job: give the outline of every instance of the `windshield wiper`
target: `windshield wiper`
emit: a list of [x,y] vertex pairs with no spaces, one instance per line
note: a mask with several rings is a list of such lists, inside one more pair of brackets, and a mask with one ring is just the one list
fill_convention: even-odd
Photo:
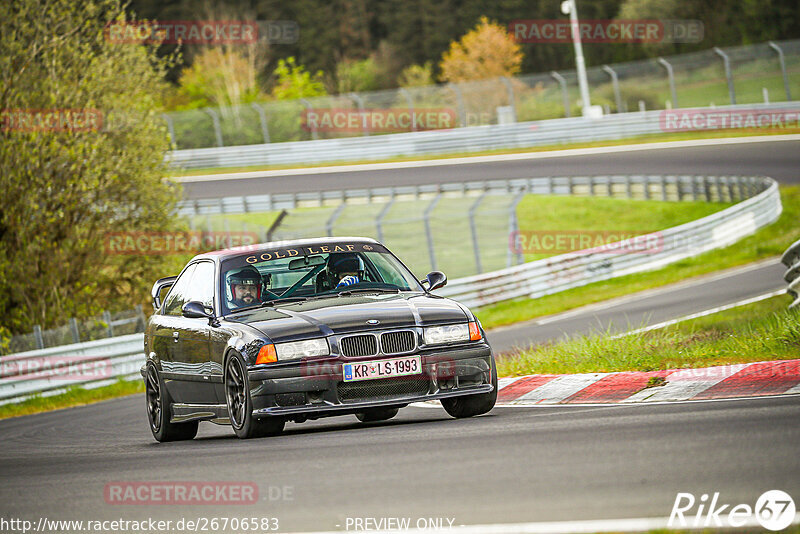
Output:
[[353,288],[355,289],[343,290],[338,293],[339,296],[347,296],[356,293],[399,293],[401,289],[397,288]]

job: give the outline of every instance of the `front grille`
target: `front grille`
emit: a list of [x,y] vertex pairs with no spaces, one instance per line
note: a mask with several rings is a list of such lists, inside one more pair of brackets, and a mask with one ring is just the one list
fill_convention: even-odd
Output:
[[415,332],[408,330],[399,331],[383,333],[381,336],[381,349],[384,354],[396,354],[414,351],[415,345]]
[[346,383],[341,381],[338,385],[339,400],[343,402],[373,399],[383,397],[397,397],[426,394],[429,389],[429,381],[426,375],[414,376]]
[[342,354],[347,357],[356,357],[376,355],[378,351],[377,344],[377,338],[373,335],[356,335],[347,337],[341,339],[340,344]]

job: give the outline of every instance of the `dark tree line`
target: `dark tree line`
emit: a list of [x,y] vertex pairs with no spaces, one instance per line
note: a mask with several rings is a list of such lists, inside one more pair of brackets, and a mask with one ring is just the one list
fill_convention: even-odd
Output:
[[[133,0],[129,8],[140,18],[198,20],[209,10],[262,20],[293,20],[299,24],[300,37],[296,44],[272,45],[266,71],[270,72],[279,58],[293,56],[312,71],[334,72],[341,61],[363,59],[373,54],[388,73],[398,73],[406,66],[431,61],[435,66],[449,45],[474,26],[482,14],[504,25],[516,19],[566,19],[560,11],[561,0],[231,0],[215,4],[199,2],[195,0]],[[671,44],[644,47],[634,44],[597,44],[584,46],[588,65],[592,65],[638,59],[657,53],[663,55],[726,46],[800,37],[800,3],[795,0],[577,0],[581,19],[613,19],[624,13],[641,18],[699,19],[705,24],[705,38],[699,43]],[[572,47],[567,44],[524,44],[522,72],[529,73],[574,67]],[[183,61],[190,63],[196,47],[186,47]],[[387,87],[395,86],[395,78],[390,76],[382,82]]]

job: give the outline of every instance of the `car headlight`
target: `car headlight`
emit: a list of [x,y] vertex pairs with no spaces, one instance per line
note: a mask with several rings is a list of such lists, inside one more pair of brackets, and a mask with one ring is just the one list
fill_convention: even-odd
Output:
[[278,361],[297,359],[304,357],[325,356],[330,354],[329,344],[325,338],[317,338],[294,342],[280,343],[275,344],[276,353]]
[[430,345],[469,341],[470,337],[469,327],[467,323],[461,324],[430,327],[425,328],[423,336],[426,345]]

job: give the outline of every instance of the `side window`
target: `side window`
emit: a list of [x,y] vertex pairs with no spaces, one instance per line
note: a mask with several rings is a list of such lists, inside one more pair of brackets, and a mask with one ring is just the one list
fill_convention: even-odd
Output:
[[204,262],[198,263],[188,289],[186,298],[186,302],[193,301],[198,301],[209,307],[213,307],[214,299],[215,280],[214,273],[214,263],[205,260]]
[[186,298],[186,294],[196,267],[196,263],[188,267],[180,276],[172,287],[165,301],[164,310],[164,315],[181,315],[182,311],[182,306],[187,302]]

